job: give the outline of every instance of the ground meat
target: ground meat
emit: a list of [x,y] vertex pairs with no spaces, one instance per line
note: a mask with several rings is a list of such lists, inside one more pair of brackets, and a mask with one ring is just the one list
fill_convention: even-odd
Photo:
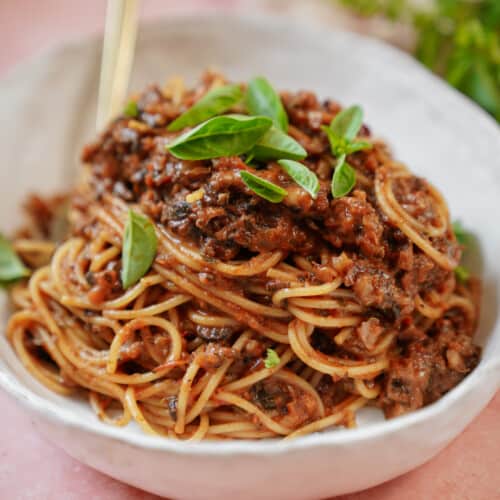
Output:
[[111,265],[108,269],[98,272],[89,272],[86,276],[87,280],[91,287],[91,288],[87,295],[92,304],[99,305],[108,300],[118,293],[122,292],[121,282],[119,272],[116,266]]
[[438,399],[461,381],[479,362],[480,348],[474,345],[470,337],[456,332],[448,320],[439,320],[434,336],[413,342],[406,348],[404,354],[394,359],[391,363],[385,385],[382,399],[384,411],[389,418],[421,407]]
[[225,360],[236,358],[236,353],[231,348],[215,343],[209,343],[204,350],[196,355],[196,360],[202,368],[210,372],[214,371],[222,365]]

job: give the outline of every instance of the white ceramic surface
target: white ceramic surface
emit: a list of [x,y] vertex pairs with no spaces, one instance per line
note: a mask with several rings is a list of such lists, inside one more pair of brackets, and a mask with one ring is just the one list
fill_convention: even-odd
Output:
[[[110,427],[97,420],[85,401],[63,399],[42,387],[22,368],[2,336],[0,340],[0,386],[31,410],[35,426],[71,455],[109,475],[154,493],[177,498],[302,499],[325,497],[363,489],[395,477],[425,462],[450,442],[482,410],[498,388],[500,375],[499,270],[500,231],[496,221],[500,210],[500,135],[498,125],[475,105],[445,85],[404,54],[375,41],[352,34],[328,31],[267,18],[216,17],[175,18],[141,29],[132,86],[135,90],[152,81],[163,82],[168,75],[182,74],[192,81],[207,65],[215,65],[233,79],[242,81],[256,74],[265,74],[278,88],[307,88],[346,104],[361,103],[372,130],[389,141],[397,156],[419,174],[426,176],[444,192],[453,214],[476,232],[482,247],[471,266],[484,277],[485,290],[479,340],[485,352],[479,367],[467,379],[438,402],[412,414],[385,423],[375,411],[364,410],[357,430],[339,430],[286,442],[210,442],[191,444],[146,436],[133,424],[124,429]],[[99,53],[98,41],[85,41],[54,50],[16,69],[0,85],[0,146],[2,161],[0,168],[0,228],[10,231],[16,224],[17,207],[27,191],[50,192],[74,180],[79,147],[93,135]],[[5,301],[0,304],[3,322],[6,317]]]

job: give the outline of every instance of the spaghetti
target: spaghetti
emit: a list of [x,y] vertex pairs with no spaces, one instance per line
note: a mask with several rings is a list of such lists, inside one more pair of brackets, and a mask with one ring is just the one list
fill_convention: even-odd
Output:
[[[95,143],[84,149],[85,172],[70,200],[68,235],[57,245],[51,242],[47,222],[56,211],[51,200],[43,210],[31,211],[34,223],[14,240],[13,247],[33,272],[31,278],[12,286],[10,293],[15,309],[6,332],[22,364],[46,387],[65,396],[85,393],[98,418],[112,425],[125,426],[133,419],[147,433],[175,439],[260,439],[280,436],[291,438],[341,425],[353,427],[357,410],[368,404],[382,408],[388,418],[410,411],[437,400],[472,370],[479,360],[479,348],[471,342],[477,321],[477,282],[458,283],[454,273],[461,254],[450,224],[447,206],[437,190],[393,160],[384,143],[373,140],[366,126],[359,133],[374,146],[347,156],[358,180],[351,194],[333,200],[328,189],[334,163],[326,135],[320,130],[341,110],[332,100],[321,103],[310,92],[280,94],[291,125],[288,131],[309,153],[304,163],[318,176],[320,187],[316,200],[309,196],[269,160],[257,173],[288,191],[282,203],[274,204],[260,198],[242,183],[236,172],[251,169],[240,156],[194,161],[176,159],[164,146],[178,134],[166,132],[166,126],[223,79],[208,72],[196,89],[188,90],[178,80],[163,90],[151,86],[137,101],[138,117],[118,117]],[[124,231],[129,208],[153,221],[158,243],[157,255],[148,273],[125,291],[119,281]],[[268,362],[269,350],[274,354],[274,363]]]

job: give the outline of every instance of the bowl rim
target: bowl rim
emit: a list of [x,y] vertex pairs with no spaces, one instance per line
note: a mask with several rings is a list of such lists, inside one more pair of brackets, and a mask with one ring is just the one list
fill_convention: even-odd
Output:
[[[142,449],[173,452],[184,455],[213,456],[236,455],[279,455],[307,448],[341,446],[393,434],[399,431],[428,422],[440,415],[469,392],[479,387],[484,379],[491,376],[495,379],[489,400],[500,386],[500,348],[497,356],[486,360],[482,359],[476,369],[459,384],[436,402],[414,412],[389,420],[354,429],[341,429],[308,435],[287,441],[273,439],[255,440],[187,442],[143,434],[127,433],[122,429],[96,421],[82,420],[72,411],[40,396],[21,383],[11,371],[4,371],[0,365],[0,387],[25,407],[57,423]],[[310,36],[321,36],[325,39],[339,37],[365,47],[370,46],[375,50],[385,52],[390,55],[395,64],[404,67],[406,77],[424,79],[432,91],[427,98],[438,104],[441,109],[447,106],[458,106],[474,119],[475,125],[481,132],[500,143],[500,129],[494,119],[472,101],[431,73],[405,52],[377,39],[357,33],[325,27],[316,21],[305,22],[294,19],[284,19],[272,14],[222,13],[205,12],[201,13],[179,14],[147,23],[149,35],[153,35],[170,24],[211,22],[224,20],[272,29],[298,29]],[[97,43],[101,36],[92,35],[76,38],[40,52],[10,70],[0,82],[13,78],[33,61],[46,57],[55,56],[72,47]],[[489,336],[500,335],[500,320],[497,316]],[[472,412],[475,417],[484,407],[478,407]],[[4,361],[0,351],[0,362]]]

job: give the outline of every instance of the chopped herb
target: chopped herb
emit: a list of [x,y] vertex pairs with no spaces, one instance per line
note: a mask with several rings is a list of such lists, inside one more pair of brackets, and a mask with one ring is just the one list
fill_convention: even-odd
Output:
[[343,155],[338,158],[336,168],[332,179],[331,192],[335,199],[346,195],[354,188],[356,181],[356,172],[345,160],[345,155]]
[[269,369],[270,368],[276,367],[280,362],[280,358],[276,351],[270,348],[269,347],[266,351],[266,357],[264,361],[265,367]]
[[243,99],[243,93],[238,85],[226,85],[214,89],[208,92],[197,102],[168,126],[166,130],[173,131],[177,131],[187,127],[191,127],[199,124],[208,119],[218,115],[226,111]]
[[249,82],[247,90],[246,99],[247,108],[251,114],[266,116],[273,120],[274,125],[286,133],[288,129],[288,117],[278,94],[264,77],[256,77]]
[[466,283],[469,279],[470,277],[470,273],[464,266],[460,265],[455,268],[455,275],[458,281],[462,283]]
[[126,117],[133,118],[137,117],[139,113],[137,102],[133,100],[130,100],[126,105],[123,111],[123,113]]
[[313,171],[312,171],[306,166],[296,161],[283,159],[278,161],[278,163],[296,183],[309,193],[312,198],[316,199],[320,187],[318,178]]
[[248,152],[272,126],[272,121],[269,117],[231,114],[214,117],[181,135],[168,145],[167,149],[177,158],[188,160],[200,160],[239,155]]
[[155,258],[157,250],[157,238],[153,224],[149,219],[129,209],[129,211],[124,233],[122,253],[122,266],[121,277],[123,289],[126,289],[133,285],[143,277],[149,270]]
[[0,286],[8,286],[21,279],[28,276],[30,272],[24,265],[19,257],[18,257],[9,241],[0,234]]
[[241,170],[240,173],[241,178],[247,187],[262,198],[273,203],[278,203],[282,201],[287,194],[286,190],[268,181],[249,172]]

